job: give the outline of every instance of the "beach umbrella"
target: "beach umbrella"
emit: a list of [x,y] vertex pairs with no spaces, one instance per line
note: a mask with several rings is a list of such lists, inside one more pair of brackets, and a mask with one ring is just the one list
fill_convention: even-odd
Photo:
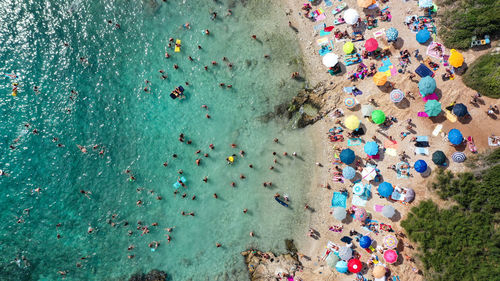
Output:
[[373,4],[373,0],[357,0],[357,2],[358,6],[362,8],[366,8],[372,5]]
[[370,114],[374,111],[374,107],[370,104],[364,104],[363,106],[362,104],[361,111],[363,115],[363,117],[367,117],[372,115]]
[[362,179],[369,181],[373,180],[377,176],[377,172],[375,167],[365,167],[362,171]]
[[426,96],[433,93],[436,88],[436,83],[435,79],[429,76],[426,76],[421,79],[418,84],[419,90],[421,95],[425,97]]
[[349,54],[353,52],[354,48],[354,44],[351,42],[346,42],[343,46],[343,50],[345,54]]
[[386,269],[385,267],[381,265],[378,265],[374,267],[372,274],[374,278],[380,278],[384,277],[386,273]]
[[427,169],[427,165],[425,161],[423,160],[419,160],[415,162],[414,167],[415,170],[420,173],[424,173]]
[[343,246],[339,248],[338,254],[339,258],[345,261],[346,261],[352,258],[353,251],[352,250],[350,247]]
[[336,268],[336,264],[338,263],[340,259],[339,258],[336,254],[332,253],[331,253],[327,256],[326,260],[327,264],[332,268]]
[[393,206],[389,205],[385,205],[382,209],[382,215],[388,218],[392,218],[394,216],[395,212],[395,208]]
[[379,110],[375,110],[374,112],[373,110],[371,117],[372,117],[372,121],[376,124],[381,124],[385,122],[386,118],[385,113],[383,111]]
[[362,236],[359,241],[359,244],[361,248],[365,249],[370,247],[372,243],[372,239],[368,236]]
[[377,86],[383,86],[387,81],[387,75],[385,73],[381,72],[378,72],[373,76],[373,80]]
[[404,98],[404,92],[399,89],[395,89],[391,91],[390,96],[391,101],[397,103],[401,102]]
[[386,31],[386,36],[388,41],[396,41],[398,37],[398,32],[396,28],[392,27],[387,30]]
[[350,180],[354,178],[356,174],[356,170],[353,168],[349,166],[347,166],[343,169],[342,174],[345,179],[346,179]]
[[430,38],[431,36],[430,32],[426,29],[423,29],[416,33],[416,39],[419,43],[423,44],[427,42]]
[[383,242],[384,246],[390,249],[395,249],[397,247],[398,241],[397,237],[391,234],[384,236]]
[[458,117],[462,117],[466,115],[468,112],[467,108],[464,104],[460,103],[453,105],[453,114]]
[[394,190],[393,185],[387,182],[383,182],[378,186],[377,190],[380,195],[387,198],[391,196]]
[[344,101],[344,103],[347,108],[351,108],[355,107],[357,103],[355,99],[356,98],[351,97],[347,97]]
[[324,55],[322,60],[323,64],[327,67],[331,67],[335,66],[338,62],[338,55],[337,55],[333,53],[326,53],[328,54]]
[[451,157],[454,162],[461,163],[465,161],[466,159],[466,155],[462,152],[456,152],[452,154],[452,157]]
[[409,203],[413,201],[415,197],[415,191],[413,189],[409,188],[406,189],[406,190],[404,202],[405,202]]
[[335,267],[338,272],[341,273],[347,273],[348,271],[348,266],[346,261],[340,260],[342,261],[338,261]]
[[378,154],[379,148],[378,144],[377,143],[373,141],[368,141],[364,146],[364,150],[367,155],[373,156]]
[[349,9],[345,11],[344,16],[345,22],[350,25],[353,25],[357,23],[359,18],[359,14],[356,10],[352,9]]
[[343,207],[335,207],[333,211],[333,217],[338,220],[341,221],[345,219],[346,217],[346,209]]
[[358,220],[362,222],[366,220],[368,214],[364,208],[359,207],[357,208],[356,209],[354,214],[355,216],[355,220]]
[[348,261],[348,268],[349,272],[354,273],[359,273],[362,269],[362,264],[360,260],[358,259],[352,259]]
[[373,51],[377,50],[378,46],[378,43],[376,39],[372,38],[371,38],[367,40],[366,39],[365,46],[364,44],[366,50],[369,52],[373,52]]
[[462,143],[463,141],[463,136],[461,132],[457,129],[451,129],[448,134],[448,138],[449,142],[453,144],[454,145],[458,145]]
[[349,115],[351,116],[346,117],[344,121],[344,123],[347,128],[351,130],[355,130],[355,129],[359,128],[360,122],[360,121],[358,117],[354,115]]
[[437,165],[443,165],[446,161],[446,156],[443,151],[437,150],[439,151],[435,151],[432,155],[432,161]]
[[464,59],[463,55],[456,50],[455,49],[451,49],[450,51],[450,55],[448,59],[449,63],[454,67],[457,68],[463,65]]
[[361,195],[360,196],[364,194],[365,190],[365,185],[363,183],[359,182],[358,181],[355,185],[354,183],[353,190],[353,194],[357,195]]
[[419,7],[422,8],[428,8],[433,7],[433,1],[431,0],[419,0]]
[[340,156],[340,160],[344,163],[348,165],[354,162],[355,158],[355,155],[353,150],[349,149],[345,149],[341,151]]
[[440,114],[442,110],[441,107],[441,103],[436,100],[428,100],[425,105],[425,113],[429,116],[431,117],[436,116]]
[[398,255],[396,251],[391,249],[385,251],[383,256],[385,261],[390,264],[395,263],[397,261]]

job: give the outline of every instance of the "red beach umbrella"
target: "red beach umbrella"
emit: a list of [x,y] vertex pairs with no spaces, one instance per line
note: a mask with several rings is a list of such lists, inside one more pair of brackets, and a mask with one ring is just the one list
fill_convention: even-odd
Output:
[[362,264],[360,260],[358,259],[352,259],[348,261],[348,268],[349,272],[354,273],[359,273],[362,269]]
[[365,49],[369,52],[375,51],[378,47],[378,43],[376,39],[372,38],[369,38],[365,43]]

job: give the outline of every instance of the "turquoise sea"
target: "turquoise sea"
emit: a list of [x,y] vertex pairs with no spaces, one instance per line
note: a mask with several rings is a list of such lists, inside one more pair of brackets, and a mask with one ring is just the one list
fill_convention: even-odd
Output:
[[[254,0],[242,1],[78,0],[5,0],[0,2],[0,73],[7,74],[0,77],[0,105],[1,123],[0,169],[5,172],[0,178],[0,280],[62,280],[59,270],[66,273],[65,280],[126,280],[134,273],[158,269],[166,271],[172,280],[248,280],[247,273],[240,252],[251,247],[277,251],[284,250],[283,239],[293,237],[294,230],[304,226],[304,195],[310,180],[313,144],[305,130],[294,130],[291,121],[262,118],[277,105],[289,100],[304,84],[289,78],[292,71],[300,71],[300,53],[295,35],[289,28],[283,7],[273,1]],[[168,95],[179,84],[185,87],[186,100],[173,100]],[[275,192],[289,195],[291,208],[282,207],[272,198]],[[176,196],[172,185],[177,180],[180,168],[187,181]],[[182,40],[181,53],[167,47],[170,37]],[[225,158],[237,154],[234,165],[227,165]],[[153,252],[147,244],[159,240],[160,246]],[[137,228],[139,221],[151,231],[145,234]],[[167,227],[173,227],[170,244],[166,241]],[[18,82],[18,96],[12,96],[12,84]],[[298,153],[299,157],[283,156],[284,151]],[[169,77],[163,81],[158,70],[164,70]],[[230,69],[223,60],[224,55],[234,65]],[[194,212],[196,216],[182,216],[181,211]],[[273,151],[277,152],[278,164],[273,164]],[[183,144],[177,139],[182,132],[186,136]],[[273,183],[271,188],[262,187],[264,181]],[[219,83],[231,84],[232,88],[220,87]],[[82,153],[77,145],[85,146],[87,153]],[[217,12],[216,20],[211,19],[211,12]],[[202,34],[203,29],[210,29],[210,35]],[[245,150],[245,158],[239,155],[240,150]],[[190,30],[181,26],[190,22]],[[249,231],[254,231],[257,237],[250,237]],[[256,33],[258,41],[250,39]],[[194,161],[202,159],[198,167]],[[207,175],[208,183],[201,181]]]

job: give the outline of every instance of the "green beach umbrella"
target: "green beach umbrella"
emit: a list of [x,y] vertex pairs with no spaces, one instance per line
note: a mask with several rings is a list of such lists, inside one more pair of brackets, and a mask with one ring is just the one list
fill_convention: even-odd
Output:
[[347,42],[343,45],[343,49],[344,53],[349,54],[352,52],[353,52],[354,48],[354,44],[351,42]]
[[441,107],[441,103],[436,100],[428,100],[425,105],[425,112],[428,116],[433,117],[431,116],[436,116],[440,114],[442,110]]
[[375,110],[374,112],[373,110],[371,117],[372,117],[372,121],[376,124],[381,124],[385,122],[386,118],[385,113],[383,111],[379,110]]

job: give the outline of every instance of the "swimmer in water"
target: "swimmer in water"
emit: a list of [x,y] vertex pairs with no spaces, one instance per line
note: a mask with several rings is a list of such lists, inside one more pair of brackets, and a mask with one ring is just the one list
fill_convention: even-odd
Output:
[[87,149],[83,146],[77,144],[77,146],[81,151],[83,153],[87,153]]

